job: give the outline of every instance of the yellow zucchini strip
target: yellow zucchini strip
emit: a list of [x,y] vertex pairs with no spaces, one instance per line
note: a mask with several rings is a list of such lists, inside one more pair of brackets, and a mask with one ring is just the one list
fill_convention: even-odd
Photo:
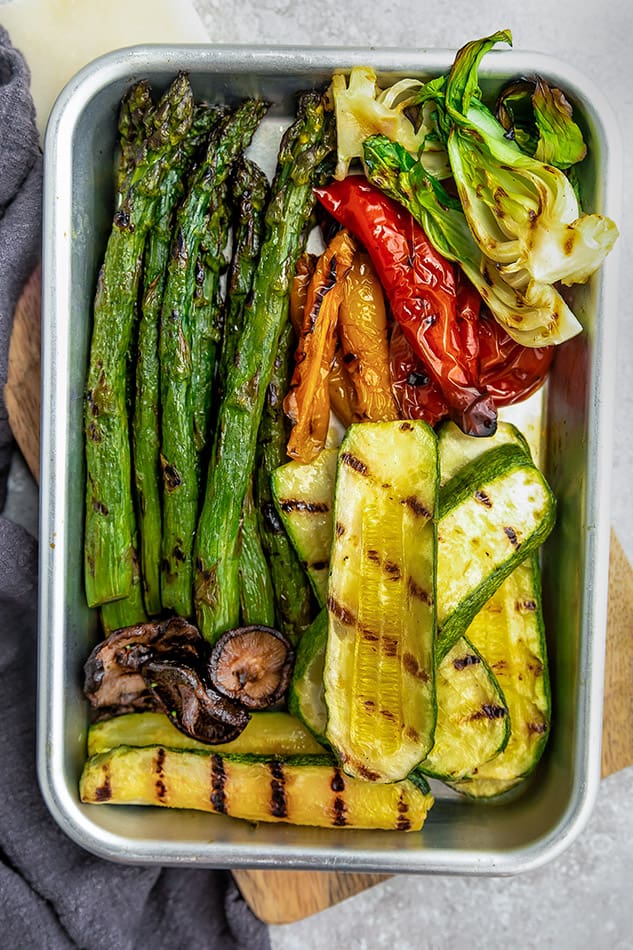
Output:
[[207,752],[177,750],[158,746],[138,748],[120,747],[89,759],[84,768],[80,784],[81,801],[88,803],[153,805],[218,813],[255,822],[281,822],[322,827],[359,828],[411,831],[420,831],[433,801],[425,783],[412,779],[389,785],[378,785],[349,778],[328,756],[313,757],[271,758],[227,755]]

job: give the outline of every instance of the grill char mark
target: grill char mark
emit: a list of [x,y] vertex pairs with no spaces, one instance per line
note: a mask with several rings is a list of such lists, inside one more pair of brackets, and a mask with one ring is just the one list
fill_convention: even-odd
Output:
[[220,755],[214,754],[211,758],[211,791],[210,800],[216,812],[226,815],[226,802],[225,787],[227,778],[223,760]]
[[164,765],[166,754],[164,747],[160,747],[157,751],[154,765],[156,775],[155,786],[157,798],[161,802],[165,802],[167,793],[167,788],[164,781]]
[[285,775],[282,763],[273,760],[269,767],[271,775],[271,788],[270,811],[272,816],[277,818],[282,819],[287,817],[287,803],[285,783]]

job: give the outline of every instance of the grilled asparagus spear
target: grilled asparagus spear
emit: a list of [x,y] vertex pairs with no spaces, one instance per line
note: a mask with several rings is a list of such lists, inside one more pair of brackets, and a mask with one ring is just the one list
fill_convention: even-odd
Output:
[[266,230],[253,287],[252,298],[246,309],[244,324],[235,358],[227,372],[203,506],[197,530],[195,553],[195,605],[199,627],[210,641],[220,632],[236,625],[239,618],[239,530],[242,505],[251,476],[255,457],[257,434],[280,335],[287,318],[290,285],[298,256],[304,248],[307,224],[314,205],[313,187],[321,163],[331,149],[327,118],[320,95],[308,92],[301,98],[297,118],[282,140],[277,171],[266,215]]
[[262,542],[268,557],[275,599],[277,620],[280,629],[296,643],[313,620],[315,606],[310,581],[283,524],[276,511],[271,484],[272,473],[287,461],[286,448],[288,437],[287,421],[282,406],[283,394],[287,392],[291,375],[291,360],[296,344],[296,333],[288,321],[281,334],[270,383],[268,387],[259,433],[259,462],[257,466],[257,501]]
[[127,398],[129,382],[129,358],[137,312],[137,299],[146,234],[153,221],[160,188],[171,167],[180,160],[179,145],[190,129],[193,115],[193,95],[187,76],[180,74],[165,93],[148,122],[148,135],[133,169],[126,179],[126,192],[115,214],[98,282],[93,312],[93,328],[84,409],[86,468],[85,561],[85,589],[89,607],[126,597],[133,592],[137,572],[135,512],[133,504]]
[[156,615],[161,611],[160,588],[160,557],[162,530],[160,479],[159,325],[164,286],[170,248],[174,207],[182,194],[184,176],[193,157],[219,116],[219,110],[201,104],[196,107],[191,132],[181,144],[184,160],[181,166],[172,168],[166,177],[160,195],[155,222],[148,236],[144,261],[143,286],[136,355],[136,384],[134,410],[132,421],[134,479],[136,492],[141,568],[145,604],[148,615]]
[[192,611],[192,574],[191,553],[199,504],[199,462],[194,435],[192,385],[193,354],[199,345],[194,340],[196,330],[192,319],[195,272],[201,241],[224,193],[224,186],[234,162],[248,144],[268,105],[260,100],[247,100],[221,120],[211,133],[205,156],[190,183],[188,193],[178,210],[162,309],[160,344],[162,425],[163,521],[161,597],[163,607],[188,617]]

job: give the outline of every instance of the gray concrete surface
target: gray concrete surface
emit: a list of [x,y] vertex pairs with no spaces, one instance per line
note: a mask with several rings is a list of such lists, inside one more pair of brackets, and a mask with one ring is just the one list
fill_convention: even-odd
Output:
[[[583,835],[567,852],[544,868],[515,878],[397,877],[306,921],[270,929],[273,950],[310,950],[327,946],[368,950],[396,946],[401,950],[437,950],[485,947],[489,950],[556,948],[560,950],[621,950],[633,946],[633,767],[602,781],[595,810]],[[616,415],[612,489],[612,521],[629,556],[633,560],[633,511],[631,488],[633,461],[633,301],[628,285],[633,239],[633,73],[630,49],[633,38],[633,6],[629,0],[545,0],[505,3],[495,0],[454,0],[450,5],[386,0],[382,4],[322,0],[319,4],[284,0],[193,0],[212,42],[457,47],[467,40],[510,26],[517,48],[547,52],[581,69],[607,96],[618,119],[624,145],[625,183],[618,223],[621,231],[622,274],[620,296],[616,377]],[[12,470],[8,513],[34,530],[37,499],[35,488],[19,456]]]

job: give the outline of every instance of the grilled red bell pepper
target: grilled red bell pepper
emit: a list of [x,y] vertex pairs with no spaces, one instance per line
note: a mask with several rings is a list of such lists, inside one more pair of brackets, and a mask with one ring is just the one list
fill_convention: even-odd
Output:
[[496,429],[496,409],[490,394],[480,387],[476,372],[478,351],[470,352],[466,340],[470,338],[476,343],[476,335],[470,332],[469,320],[458,320],[455,272],[453,265],[436,252],[420,226],[409,213],[360,176],[350,176],[315,191],[319,201],[339,223],[348,228],[366,247],[382,284],[395,320],[399,323],[414,352],[423,360],[431,377],[443,394],[453,419],[465,433],[477,436],[491,435]]

